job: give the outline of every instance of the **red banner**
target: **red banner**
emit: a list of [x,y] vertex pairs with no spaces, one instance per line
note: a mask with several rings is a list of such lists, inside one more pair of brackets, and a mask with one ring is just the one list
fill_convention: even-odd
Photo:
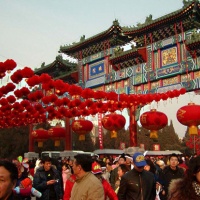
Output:
[[98,126],[99,140],[99,148],[102,149],[103,149],[103,142],[102,129],[102,123],[101,122],[102,118],[102,114],[100,113],[98,113]]
[[153,144],[153,151],[160,151],[160,144]]

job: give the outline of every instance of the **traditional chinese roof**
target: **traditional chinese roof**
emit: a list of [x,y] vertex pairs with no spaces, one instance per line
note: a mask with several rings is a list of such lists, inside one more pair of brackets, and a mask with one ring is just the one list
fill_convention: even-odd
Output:
[[109,48],[118,45],[123,45],[130,41],[130,39],[122,34],[122,29],[117,20],[115,20],[112,25],[111,27],[110,27],[106,30],[102,32],[87,39],[86,39],[84,35],[81,38],[79,42],[74,43],[70,45],[61,46],[59,51],[75,58],[80,59],[99,52],[104,51]]
[[120,48],[114,49],[114,53],[110,59],[111,60],[109,60],[115,70],[121,69],[141,63],[144,63],[146,60],[146,48],[137,48],[131,47],[133,48],[127,51],[122,51],[124,50]]
[[73,71],[75,72],[69,72],[60,76],[56,77],[55,80],[58,79],[63,80],[63,81],[68,83],[71,84],[75,84],[79,82],[78,77],[78,71]]
[[190,39],[186,41],[187,50],[189,51],[193,58],[197,58],[195,57],[200,56],[200,33],[194,32],[193,33],[191,36],[191,39]]
[[139,23],[135,26],[131,27],[121,27],[116,19],[112,26],[108,29],[102,32],[87,39],[83,36],[79,42],[74,43],[71,45],[61,46],[59,51],[76,58],[81,59],[88,56],[112,47],[121,46],[128,43],[133,41],[136,42],[136,47],[140,47],[145,46],[154,42],[185,32],[185,31],[200,27],[200,5],[198,0],[191,1],[184,1],[184,6],[180,9],[168,14],[154,20],[152,19],[152,15],[148,16],[143,24]]
[[76,63],[71,63],[70,61],[66,60],[63,59],[62,56],[57,56],[54,62],[51,63],[47,65],[46,66],[44,62],[41,66],[41,68],[36,68],[34,72],[36,73],[34,74],[41,75],[42,73],[46,73],[48,74],[55,79],[60,79],[66,81],[64,82],[72,83],[76,83],[78,82],[77,77],[78,74],[77,65]]
[[150,43],[158,41],[181,33],[191,29],[200,27],[200,6],[199,1],[195,0],[194,0],[189,3],[188,3],[180,9],[176,11],[153,20],[151,14],[148,18],[147,16],[145,23],[141,24],[139,23],[137,27],[127,28],[129,27],[123,27],[123,34],[133,38],[133,39],[137,44],[137,46],[144,46],[146,42],[146,44],[150,44]]

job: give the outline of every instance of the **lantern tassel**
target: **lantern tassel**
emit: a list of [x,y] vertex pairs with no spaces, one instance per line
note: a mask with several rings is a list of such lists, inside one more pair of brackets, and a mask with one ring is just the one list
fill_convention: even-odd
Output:
[[85,139],[85,135],[79,135],[79,141],[84,141]]
[[39,148],[43,147],[43,142],[42,141],[38,141],[38,146]]
[[112,132],[111,130],[111,138],[117,138],[117,133],[114,129]]
[[158,138],[158,134],[157,130],[151,130],[150,134],[150,138],[153,139],[157,139]]
[[60,140],[55,140],[54,146],[57,147],[61,146],[60,145]]
[[198,127],[194,125],[193,125],[189,127],[189,135],[197,135],[198,133]]

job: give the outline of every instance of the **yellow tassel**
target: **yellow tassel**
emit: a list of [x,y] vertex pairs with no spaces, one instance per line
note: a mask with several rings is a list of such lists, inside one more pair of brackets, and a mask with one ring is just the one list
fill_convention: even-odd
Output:
[[60,140],[55,140],[54,146],[57,147],[61,146],[60,145]]
[[79,139],[80,141],[84,141],[85,139],[85,135],[79,135]]
[[42,141],[38,141],[38,147],[41,147],[39,148],[43,147],[43,142]]
[[111,138],[117,138],[117,133],[114,129],[112,132],[111,130]]
[[157,130],[151,130],[150,134],[150,138],[153,139],[157,139],[158,137],[158,135]]
[[189,127],[189,135],[198,135],[198,127],[194,125],[193,125]]

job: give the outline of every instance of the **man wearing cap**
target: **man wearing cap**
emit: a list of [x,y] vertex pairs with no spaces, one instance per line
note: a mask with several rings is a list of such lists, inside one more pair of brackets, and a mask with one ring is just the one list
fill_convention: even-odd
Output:
[[155,200],[156,192],[156,185],[153,173],[152,173],[143,169],[146,164],[146,162],[143,154],[138,152],[133,155],[133,162],[134,168],[122,176],[118,193],[118,196],[119,200]]

